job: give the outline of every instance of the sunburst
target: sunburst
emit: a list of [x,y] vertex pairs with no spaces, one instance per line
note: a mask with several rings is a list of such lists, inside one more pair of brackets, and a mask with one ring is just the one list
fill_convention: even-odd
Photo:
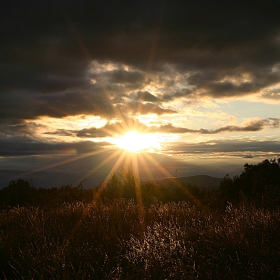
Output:
[[156,148],[156,150],[160,150],[160,141],[157,135],[156,134],[148,133],[143,133],[133,130],[127,132],[121,136],[116,138],[114,141],[115,145],[119,148],[132,153],[151,152],[153,152]]

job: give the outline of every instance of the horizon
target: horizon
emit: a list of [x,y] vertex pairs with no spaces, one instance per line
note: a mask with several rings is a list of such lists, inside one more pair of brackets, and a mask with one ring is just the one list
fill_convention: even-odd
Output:
[[59,187],[63,185],[78,185],[81,181],[88,188],[106,180],[123,165],[129,164],[140,178],[159,178],[176,175],[183,177],[201,174],[221,178],[228,174],[234,176],[241,173],[245,163],[256,164],[266,159],[280,157],[280,19],[278,13],[280,4],[270,0],[266,4],[245,2],[222,3],[218,1],[203,1],[197,3],[158,1],[125,2],[106,1],[99,4],[77,0],[41,3],[32,1],[26,5],[17,5],[9,1],[4,1],[0,16],[1,35],[0,94],[0,188],[19,178],[31,178],[40,187]]

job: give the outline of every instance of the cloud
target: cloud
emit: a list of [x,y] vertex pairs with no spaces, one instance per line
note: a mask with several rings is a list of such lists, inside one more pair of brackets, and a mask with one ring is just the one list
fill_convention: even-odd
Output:
[[96,143],[89,141],[85,142],[69,143],[45,143],[26,138],[20,137],[14,137],[4,138],[0,138],[0,156],[6,157],[17,156],[45,155],[53,155],[66,154],[69,152],[74,154],[78,154],[89,153],[97,150],[101,148],[108,143]]
[[127,104],[125,109],[126,111],[127,112],[134,115],[137,114],[141,115],[152,114],[162,115],[163,114],[173,114],[177,113],[175,110],[163,108],[155,104],[151,103],[145,103],[133,101]]
[[274,140],[260,141],[256,140],[240,139],[226,139],[228,140],[202,141],[195,143],[190,143],[178,142],[170,143],[168,148],[172,154],[181,155],[204,155],[208,157],[218,157],[220,156],[228,158],[231,156],[237,157],[248,158],[258,156],[262,156],[268,158],[276,157],[280,155],[280,151],[279,142]]
[[277,89],[268,89],[263,91],[261,95],[261,97],[268,99],[275,100],[280,100],[280,88],[275,88]]
[[280,119],[278,118],[269,118],[268,121],[269,125],[274,128],[278,128],[280,125]]
[[251,154],[248,154],[244,155],[244,158],[253,158],[253,155]]
[[[270,1],[265,6],[258,4],[223,3],[202,1],[201,5],[181,2],[152,3],[145,1],[137,4],[126,1],[117,5],[112,1],[96,5],[83,1],[79,4],[72,1],[58,3],[50,2],[45,4],[43,9],[35,2],[29,7],[19,7],[6,1],[1,14],[1,41],[6,43],[1,45],[0,89],[5,90],[52,93],[64,91],[76,90],[90,85],[88,70],[93,60],[107,61],[133,66],[134,70],[115,69],[104,75],[112,84],[130,85],[142,92],[144,82],[142,73],[151,65],[150,70],[159,76],[166,72],[165,64],[173,65],[179,73],[190,73],[189,78],[184,82],[195,87],[201,95],[209,95],[217,98],[227,96],[237,96],[257,92],[276,83],[279,79],[279,72],[270,70],[280,62],[279,33],[278,3]],[[233,80],[245,74],[251,76],[250,80],[237,83]],[[154,55],[150,56],[154,47]]]
[[104,128],[102,129],[93,128],[89,128],[87,129],[83,129],[77,132],[76,135],[78,137],[87,137],[91,138],[102,137],[112,136],[113,132]]
[[123,116],[122,121],[115,122],[113,123],[108,123],[104,126],[100,128],[93,128],[83,129],[79,131],[78,130],[76,136],[81,137],[93,138],[98,137],[111,137],[118,134],[118,135],[126,133],[127,131],[134,130],[142,132],[148,132],[150,128],[146,126],[140,122],[135,119]]
[[[233,70],[223,73],[215,72],[216,77],[205,77],[205,73],[201,73],[192,75],[188,80],[191,85],[196,86],[196,89],[202,91],[202,94],[208,95],[214,97],[240,96],[253,93],[259,93],[260,91],[268,86],[272,86],[278,82],[280,78],[280,73],[272,73],[266,69],[250,70],[250,73],[246,67],[242,69],[238,68],[235,73],[229,73]],[[247,80],[241,77],[236,76],[239,70],[245,74],[249,72],[250,77]]]
[[155,102],[159,101],[158,97],[157,97],[149,92],[147,91],[138,91],[137,93],[133,94],[132,93],[132,97],[134,94],[134,100],[141,101],[151,102]]
[[208,134],[215,134],[223,132],[242,132],[255,131],[259,131],[263,129],[266,127],[278,128],[280,123],[280,119],[276,118],[271,118],[269,119],[264,119],[252,120],[248,122],[242,126],[226,126],[211,130],[205,129],[191,129],[179,127],[175,127],[171,124],[165,125],[163,125],[157,128],[154,128],[155,131],[163,133],[187,133]]
[[0,112],[0,120],[9,119],[34,119],[40,116],[63,117],[71,115],[86,114],[105,116],[110,117],[114,112],[111,102],[101,88],[93,87],[91,92],[66,92],[50,94],[34,94],[26,92],[12,92],[0,95],[0,102],[3,106],[3,108]]
[[136,86],[140,84],[141,85],[144,79],[143,75],[139,72],[135,71],[115,70],[108,73],[108,78],[110,83],[123,84],[131,84],[136,85]]

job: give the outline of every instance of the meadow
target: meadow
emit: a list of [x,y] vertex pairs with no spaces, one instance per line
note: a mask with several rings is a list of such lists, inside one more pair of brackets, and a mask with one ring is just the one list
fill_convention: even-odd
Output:
[[[239,193],[238,199],[230,201],[221,196],[228,181],[232,185],[233,181],[226,177],[220,191],[210,192],[197,190],[194,185],[181,188],[168,188],[162,189],[143,186],[141,203],[130,189],[135,187],[129,173],[125,180],[115,177],[97,198],[98,190],[82,190],[81,186],[76,188],[68,186],[60,189],[38,190],[27,187],[24,180],[12,182],[8,188],[1,191],[2,201],[7,201],[18,205],[1,204],[0,219],[0,279],[276,279],[280,277],[280,210],[276,204],[270,205],[264,203],[264,195],[260,202],[255,198],[251,200],[245,190]],[[20,185],[30,193],[22,204],[15,200],[9,200],[7,189],[16,197],[14,189]],[[163,195],[156,196],[160,190]],[[39,199],[44,193],[44,199]]]
[[279,249],[280,211],[271,211],[257,208],[252,205],[247,207],[228,204],[223,212],[199,208],[186,202],[155,203],[143,208],[144,214],[139,219],[139,208],[133,200],[116,199],[106,203],[65,203],[56,207],[20,207],[2,211],[0,215],[1,231],[0,247],[1,279],[219,279],[275,279],[280,276],[280,253]]

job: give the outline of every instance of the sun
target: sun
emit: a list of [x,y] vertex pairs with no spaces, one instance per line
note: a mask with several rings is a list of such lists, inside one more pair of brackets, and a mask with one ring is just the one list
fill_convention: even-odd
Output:
[[115,143],[118,148],[134,153],[146,152],[152,152],[156,149],[160,149],[160,142],[156,134],[148,133],[142,133],[135,131],[129,131],[120,137],[116,139]]

